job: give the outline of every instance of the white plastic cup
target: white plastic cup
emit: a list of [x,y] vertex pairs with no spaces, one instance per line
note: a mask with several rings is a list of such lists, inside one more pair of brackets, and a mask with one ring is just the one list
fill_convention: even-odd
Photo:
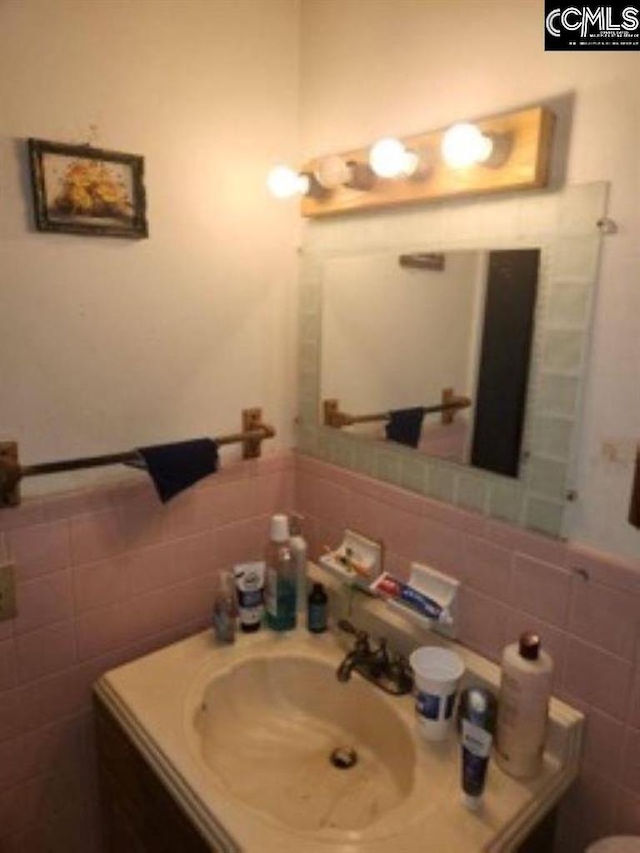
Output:
[[447,739],[453,720],[453,713],[460,680],[465,670],[464,660],[454,651],[435,646],[426,646],[417,648],[410,656],[410,663],[414,673],[417,694],[416,699],[416,711],[421,732],[427,740],[438,741]]

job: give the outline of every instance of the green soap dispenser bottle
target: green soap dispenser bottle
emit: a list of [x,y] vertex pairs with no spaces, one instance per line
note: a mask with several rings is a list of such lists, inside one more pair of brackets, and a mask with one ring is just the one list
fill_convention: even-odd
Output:
[[266,567],[266,583],[265,598],[266,620],[267,627],[276,631],[293,630],[296,626],[296,566],[294,556],[289,544],[289,523],[287,515],[275,515],[271,518],[270,531],[270,540],[267,546],[265,557]]

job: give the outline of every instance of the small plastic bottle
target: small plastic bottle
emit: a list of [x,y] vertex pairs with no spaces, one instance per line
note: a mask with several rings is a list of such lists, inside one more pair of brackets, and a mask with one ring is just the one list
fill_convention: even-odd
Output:
[[314,583],[308,598],[307,625],[309,631],[313,633],[324,633],[327,629],[328,596],[322,583]]
[[237,564],[234,568],[234,575],[236,583],[236,590],[241,630],[246,633],[252,633],[260,630],[264,611],[264,599],[265,565],[263,561],[256,561]]
[[218,641],[222,643],[230,644],[235,641],[237,611],[232,574],[226,571],[220,574],[218,588],[214,598],[212,616],[212,621],[214,632]]
[[502,657],[496,740],[496,760],[500,767],[511,776],[524,779],[533,777],[541,770],[545,740],[553,671],[552,657],[540,649],[540,639],[536,634],[528,632],[521,635],[519,641],[506,647]]
[[270,540],[267,546],[265,555],[266,569],[266,583],[265,598],[267,627],[277,631],[293,630],[296,626],[296,595],[297,589],[294,557],[289,544],[289,524],[287,515],[274,515],[271,520],[270,531]]

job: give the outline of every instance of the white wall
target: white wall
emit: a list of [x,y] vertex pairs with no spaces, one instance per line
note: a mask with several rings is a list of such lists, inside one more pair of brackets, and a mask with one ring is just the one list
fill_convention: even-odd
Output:
[[[0,438],[18,438],[24,463],[84,454],[125,450],[140,444],[238,431],[241,408],[259,404],[279,431],[277,442],[289,446],[295,370],[292,341],[297,217],[294,210],[274,203],[265,190],[266,171],[277,158],[296,155],[298,140],[298,0],[0,0],[0,284],[2,296],[0,315]],[[95,146],[145,155],[150,239],[139,241],[34,232],[24,142],[27,136],[79,144],[93,136]],[[60,488],[58,477],[28,481],[27,489]]]
[[[640,231],[640,55],[609,53],[545,53],[543,49],[543,4],[535,0],[484,0],[303,0],[301,57],[302,137],[304,157],[366,145],[384,134],[407,135],[440,127],[459,119],[480,116],[541,101],[555,101],[559,119],[557,128],[558,152],[567,151],[566,180],[573,183],[601,180],[611,181],[610,214],[619,224],[619,234],[605,238],[579,456],[578,485],[580,500],[571,512],[570,537],[612,552],[637,556],[640,551],[640,534],[626,523],[635,443],[640,439],[640,252],[637,235]],[[557,161],[554,181],[562,180],[561,161]]]
[[[279,443],[290,444],[294,381],[293,334],[294,245],[299,221],[295,205],[275,205],[264,190],[264,175],[273,161],[296,157],[298,124],[298,0],[0,0],[0,364],[0,438],[18,438],[24,462],[127,448],[135,444],[235,431],[240,408],[260,403],[279,430]],[[302,146],[305,156],[357,146],[388,132],[407,134],[533,102],[562,97],[558,136],[568,147],[568,181],[611,180],[611,213],[621,232],[605,239],[579,462],[580,501],[573,512],[572,536],[614,552],[638,555],[640,535],[625,523],[633,451],[640,434],[640,298],[638,233],[640,226],[640,100],[638,55],[543,53],[543,5],[535,0],[302,0]],[[71,142],[87,141],[95,124],[95,145],[145,155],[151,238],[145,242],[36,233],[32,227],[24,142],[27,136]],[[29,488],[59,485],[42,480],[29,482]]]

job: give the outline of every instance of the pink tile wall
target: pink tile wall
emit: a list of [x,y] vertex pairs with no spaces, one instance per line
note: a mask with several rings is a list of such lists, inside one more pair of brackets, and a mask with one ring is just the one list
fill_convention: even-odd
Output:
[[0,850],[4,853],[96,853],[100,850],[90,718],[91,683],[105,670],[206,626],[214,579],[219,569],[262,552],[270,513],[295,508],[306,515],[312,555],[335,543],[346,525],[386,540],[388,568],[406,574],[410,559],[422,560],[455,575],[463,582],[461,641],[497,661],[503,646],[529,626],[540,633],[556,664],[555,691],[588,715],[583,772],[563,807],[556,853],[581,853],[591,839],[612,832],[640,832],[640,562],[610,559],[588,549],[547,539],[306,457],[281,454],[254,462],[234,464],[162,508],[146,481],[26,502],[20,509],[0,511],[0,556],[9,555],[16,563],[20,616],[0,626]]
[[337,545],[342,528],[348,526],[384,540],[387,547],[386,564],[392,571],[407,574],[410,559],[426,562],[459,578],[463,582],[460,626],[461,642],[498,662],[503,646],[528,627],[538,632],[555,661],[555,693],[587,714],[587,727],[582,774],[562,807],[555,853],[581,853],[594,838],[613,833],[640,833],[640,561],[614,559],[576,545],[563,543],[434,501],[308,457],[299,456],[296,477],[298,511],[306,515],[312,555],[317,556],[325,545]]
[[0,510],[0,557],[7,556],[16,563],[18,617],[0,625],[0,852],[5,853],[97,853],[101,850],[90,714],[91,684],[103,671],[207,626],[216,574],[236,561],[259,556],[266,540],[269,514],[294,508],[294,455],[287,453],[229,466],[163,507],[147,481],[129,481],[122,485],[24,502],[20,508]]

